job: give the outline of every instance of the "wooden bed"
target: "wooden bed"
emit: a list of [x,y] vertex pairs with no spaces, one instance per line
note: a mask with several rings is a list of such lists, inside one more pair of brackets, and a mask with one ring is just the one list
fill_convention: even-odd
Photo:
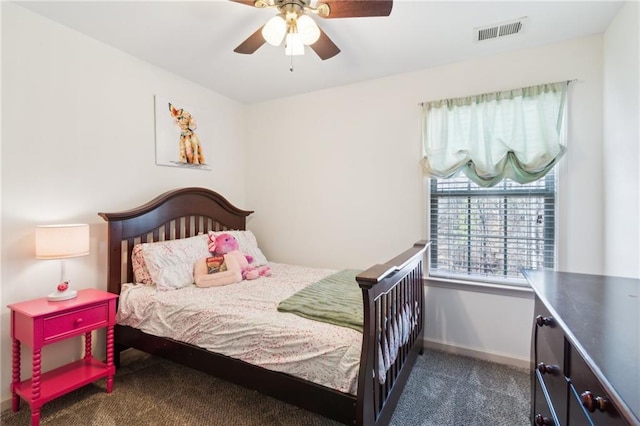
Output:
[[[422,279],[424,253],[428,244],[421,240],[411,248],[385,263],[375,265],[361,273],[356,278],[362,291],[364,307],[364,323],[361,355],[356,396],[344,393],[279,372],[269,370],[188,344],[147,334],[132,327],[115,325],[115,359],[118,366],[120,351],[131,347],[190,367],[276,398],[346,424],[367,425],[384,425],[388,423],[417,356],[422,350],[424,312]],[[98,214],[108,222],[108,291],[119,295],[123,283],[134,282],[130,258],[134,244],[185,238],[210,231],[245,230],[247,216],[254,212],[237,208],[216,192],[203,188],[194,187],[170,191],[137,208],[122,212]],[[397,357],[382,380],[374,372],[379,364],[379,331],[384,323],[398,317],[402,307],[407,304],[415,308],[417,320],[406,343],[399,348]]]

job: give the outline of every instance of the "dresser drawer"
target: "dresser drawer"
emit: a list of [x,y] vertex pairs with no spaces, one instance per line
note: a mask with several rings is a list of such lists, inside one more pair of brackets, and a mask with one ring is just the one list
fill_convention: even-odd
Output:
[[596,377],[579,354],[574,349],[570,353],[570,360],[569,367],[571,386],[569,410],[569,414],[572,424],[599,425],[616,426],[621,425],[627,425],[627,423],[619,414]]
[[586,412],[580,400],[580,397],[575,388],[571,383],[570,387],[569,406],[569,414],[571,422],[571,426],[593,426],[593,425],[590,419],[589,413]]
[[61,339],[77,333],[82,330],[90,328],[96,328],[107,325],[108,321],[108,304],[105,303],[69,313],[44,318],[44,328],[43,335],[44,341],[48,341],[56,339]]
[[560,424],[557,420],[557,416],[555,410],[553,402],[549,400],[548,393],[543,380],[541,380],[540,374],[536,373],[534,402],[533,411],[533,417],[532,421],[533,425],[556,426],[560,426]]
[[564,350],[565,345],[564,334],[562,330],[558,325],[556,321],[540,300],[536,298],[535,308],[534,331],[534,340],[535,362],[536,366],[541,363],[557,366],[560,370],[560,375],[564,374],[564,365],[563,361],[565,357]]
[[548,400],[549,400],[554,408],[555,413],[558,424],[562,425],[567,424],[567,409],[569,385],[565,376],[561,373],[559,369],[549,372],[543,372],[541,368],[538,367],[536,371],[536,375],[539,382],[543,385],[542,388],[546,390]]

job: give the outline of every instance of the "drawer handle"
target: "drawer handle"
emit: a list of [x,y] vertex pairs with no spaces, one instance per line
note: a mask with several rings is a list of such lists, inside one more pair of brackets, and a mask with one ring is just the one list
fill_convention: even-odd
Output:
[[553,420],[540,414],[536,414],[535,419],[535,423],[536,425],[545,426],[553,426],[554,424]]
[[558,374],[560,370],[559,366],[555,365],[543,364],[545,363],[541,362],[537,366],[538,371],[542,374],[547,374],[556,375]]
[[554,321],[553,317],[543,317],[542,315],[538,315],[535,319],[536,323],[539,327],[546,326],[551,326],[555,325],[555,321]]
[[83,319],[81,318],[77,318],[75,321],[75,325],[78,326],[79,326],[83,323]]
[[594,412],[596,409],[602,412],[604,412],[608,410],[610,406],[610,402],[607,398],[598,396],[594,396],[592,392],[588,390],[580,394],[581,398],[582,404],[589,412]]

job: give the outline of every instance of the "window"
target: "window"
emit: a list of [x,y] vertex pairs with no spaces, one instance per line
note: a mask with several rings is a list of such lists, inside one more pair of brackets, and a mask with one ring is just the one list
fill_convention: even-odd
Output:
[[430,276],[511,284],[525,284],[520,268],[542,269],[555,267],[555,214],[556,196],[555,174],[552,170],[545,177],[527,184],[519,184],[506,179],[492,187],[480,187],[464,175],[448,179],[431,179],[430,210],[430,239],[432,243],[430,257]]
[[429,219],[431,247],[430,258],[430,275],[445,278],[512,284],[525,283],[521,273],[521,268],[540,269],[556,269],[556,178],[554,167],[565,152],[566,128],[566,98],[569,81],[565,81],[459,98],[423,102],[423,125],[424,171],[431,178]]

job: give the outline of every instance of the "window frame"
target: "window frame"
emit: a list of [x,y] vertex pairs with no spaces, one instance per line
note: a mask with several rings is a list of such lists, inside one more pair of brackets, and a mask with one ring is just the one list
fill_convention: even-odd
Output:
[[[469,188],[475,183],[467,177],[467,189],[452,195],[451,191],[441,192],[433,189],[437,186],[437,178],[428,178],[426,184],[427,205],[426,220],[427,232],[432,243],[427,255],[430,266],[437,265],[438,247],[437,237],[434,230],[437,225],[434,220],[437,214],[437,206],[438,198],[449,197],[468,197],[487,198],[499,196],[542,197],[546,206],[551,203],[553,208],[543,208],[543,236],[542,240],[545,244],[543,252],[543,269],[557,270],[559,262],[559,211],[560,199],[559,182],[561,173],[557,167],[539,180],[545,180],[544,189],[538,188],[526,190],[486,188]],[[503,286],[510,288],[527,287],[526,281],[523,276],[487,275],[470,275],[462,273],[458,274],[436,271],[430,267],[427,275],[427,279],[455,282],[466,284],[486,285],[487,284]],[[551,223],[550,227],[544,226],[545,221]],[[472,264],[471,258],[467,258],[467,263]],[[511,184],[520,185],[512,181]],[[551,247],[546,243],[550,241]],[[505,241],[510,237],[505,236]]]

